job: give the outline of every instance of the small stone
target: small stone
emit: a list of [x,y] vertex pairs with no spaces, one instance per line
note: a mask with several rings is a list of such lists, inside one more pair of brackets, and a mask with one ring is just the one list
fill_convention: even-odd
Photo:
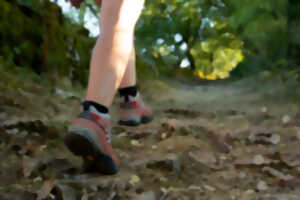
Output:
[[257,185],[257,189],[260,191],[264,191],[268,189],[268,185],[265,183],[267,182],[265,182],[261,180],[262,181],[259,181]]
[[167,182],[168,180],[168,179],[164,177],[161,177],[159,178],[160,182]]
[[157,145],[153,145],[152,148],[154,150],[158,149],[158,146]]
[[126,137],[129,135],[125,132],[120,133],[117,137],[119,138]]
[[226,160],[228,158],[224,155],[221,155],[220,158],[222,160]]
[[265,163],[265,160],[263,156],[261,155],[258,155],[254,156],[253,160],[253,164],[257,165],[261,165]]
[[34,184],[35,182],[39,182],[43,180],[42,177],[37,177],[33,179]]
[[137,140],[131,140],[131,145],[138,147],[140,147],[144,145],[142,144]]
[[261,110],[261,112],[266,113],[268,111],[267,107],[262,107]]
[[244,172],[240,172],[238,176],[240,179],[243,179],[247,177],[247,174]]
[[165,171],[172,171],[177,174],[179,174],[181,171],[181,165],[179,157],[175,154],[168,154],[168,155],[158,158],[151,160],[146,164],[146,167],[150,169],[157,169]]
[[275,134],[274,133],[270,139],[270,142],[274,144],[278,144],[279,143],[281,138],[280,137],[279,135]]
[[254,190],[250,189],[245,192],[248,196],[249,195],[254,194],[256,192]]
[[152,191],[148,191],[150,192],[145,192],[133,199],[136,200],[156,200],[156,197],[154,192]]
[[300,140],[300,129],[296,134],[297,139]]
[[262,143],[273,144],[277,144],[279,143],[281,138],[280,139],[280,135],[271,133],[258,133],[256,134],[251,134],[248,138],[249,141],[253,143]]
[[290,122],[291,121],[291,117],[288,115],[286,115],[282,117],[282,120],[283,124],[286,124]]
[[211,168],[216,168],[217,159],[214,153],[214,152],[207,151],[203,151],[197,150],[199,151],[192,151],[188,153],[189,157],[196,161],[205,165]]
[[162,133],[161,135],[161,139],[166,139],[167,137],[167,133]]
[[188,191],[189,190],[202,191],[202,187],[194,185],[192,185],[188,187]]
[[267,172],[273,176],[274,176],[282,180],[287,181],[294,179],[294,177],[288,174],[289,175],[286,175],[283,173],[282,172],[270,167],[265,167],[261,170],[264,172]]
[[202,186],[207,190],[211,192],[214,192],[216,189],[214,187],[207,185]]

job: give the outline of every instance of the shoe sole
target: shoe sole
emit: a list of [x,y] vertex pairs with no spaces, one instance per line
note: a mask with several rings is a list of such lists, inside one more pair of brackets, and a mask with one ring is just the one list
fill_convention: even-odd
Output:
[[145,124],[150,123],[153,119],[153,117],[142,116],[140,122],[138,122],[134,120],[129,120],[125,121],[121,120],[117,123],[120,125],[129,126],[137,126],[141,124]]
[[64,142],[68,148],[71,152],[78,156],[81,156],[84,160],[85,171],[90,172],[98,172],[105,175],[113,175],[118,173],[118,171],[117,167],[111,157],[105,154],[100,150],[86,137],[79,134],[75,132],[68,132],[64,139]]

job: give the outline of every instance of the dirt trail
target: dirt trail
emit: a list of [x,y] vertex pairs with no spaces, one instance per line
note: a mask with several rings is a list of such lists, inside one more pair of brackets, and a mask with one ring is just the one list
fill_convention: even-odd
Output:
[[115,104],[112,110],[114,120],[113,137],[113,145],[121,162],[121,170],[117,176],[102,176],[98,174],[89,174],[82,172],[81,160],[70,153],[62,143],[62,137],[70,121],[79,111],[82,94],[65,90],[59,90],[30,85],[18,89],[7,87],[5,82],[0,82],[0,130],[1,137],[0,144],[2,162],[0,166],[0,199],[21,199],[106,200],[128,199],[139,200],[199,200],[205,199],[224,200],[253,200],[258,199],[273,200],[295,200],[300,198],[300,108],[298,83],[291,81],[287,83],[276,81],[265,82],[258,77],[225,84],[190,85],[186,83],[156,81],[147,83],[142,87],[146,102],[150,104],[156,116],[153,123],[134,128],[122,127],[116,124],[118,108]]

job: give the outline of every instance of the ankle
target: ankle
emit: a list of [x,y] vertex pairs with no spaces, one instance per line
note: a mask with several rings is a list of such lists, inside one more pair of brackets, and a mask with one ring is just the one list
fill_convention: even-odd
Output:
[[84,112],[85,111],[89,111],[94,113],[98,115],[109,114],[109,109],[105,106],[93,101],[84,101],[82,105],[83,105]]
[[121,98],[122,98],[124,102],[129,102],[132,98],[136,98],[138,95],[138,90],[136,86],[132,86],[130,87],[120,88],[119,90],[119,94]]

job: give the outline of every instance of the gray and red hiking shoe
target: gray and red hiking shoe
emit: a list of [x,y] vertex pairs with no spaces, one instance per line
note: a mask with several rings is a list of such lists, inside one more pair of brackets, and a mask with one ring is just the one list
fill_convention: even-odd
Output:
[[153,115],[151,109],[145,106],[139,94],[137,94],[136,97],[129,96],[129,97],[128,101],[120,103],[120,117],[119,124],[121,125],[132,126],[136,126],[141,124],[141,123],[145,124],[151,122],[153,119]]
[[89,171],[96,171],[105,174],[110,175],[118,173],[118,167],[119,163],[117,158],[112,148],[111,139],[111,124],[110,117],[108,114],[98,115],[93,112],[89,111],[84,111],[75,119],[66,135],[64,140],[66,145],[69,149],[72,152],[76,155],[82,156],[85,161],[86,167],[90,168]]

